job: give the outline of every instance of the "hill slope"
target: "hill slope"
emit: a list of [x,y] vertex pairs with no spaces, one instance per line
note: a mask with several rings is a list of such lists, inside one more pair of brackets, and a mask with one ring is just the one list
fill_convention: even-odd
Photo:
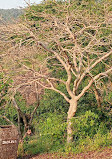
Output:
[[14,20],[18,18],[23,12],[23,10],[21,9],[0,9],[0,20],[7,21],[12,21],[14,18]]

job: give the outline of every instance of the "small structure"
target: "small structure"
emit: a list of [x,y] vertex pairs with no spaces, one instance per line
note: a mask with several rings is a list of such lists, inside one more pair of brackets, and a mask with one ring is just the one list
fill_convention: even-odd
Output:
[[16,159],[17,157],[17,152],[19,140],[19,137],[18,132],[16,127],[12,125],[6,125],[4,126],[0,126],[0,159]]

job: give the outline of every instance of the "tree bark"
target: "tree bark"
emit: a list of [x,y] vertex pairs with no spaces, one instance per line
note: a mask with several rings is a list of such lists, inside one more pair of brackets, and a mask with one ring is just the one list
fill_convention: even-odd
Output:
[[18,106],[14,98],[12,98],[13,104],[20,116],[21,117],[22,117],[24,125],[24,133],[27,131],[28,127],[28,123],[25,115]]
[[77,100],[71,99],[70,101],[70,105],[68,113],[67,122],[67,144],[72,143],[73,139],[73,134],[72,125],[72,121],[71,120],[74,116],[76,112],[77,108]]

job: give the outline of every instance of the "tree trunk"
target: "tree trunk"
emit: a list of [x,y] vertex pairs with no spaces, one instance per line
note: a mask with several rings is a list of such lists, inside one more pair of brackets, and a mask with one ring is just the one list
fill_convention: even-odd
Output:
[[73,135],[72,124],[71,120],[74,116],[76,112],[77,106],[77,100],[71,99],[70,103],[69,112],[68,110],[67,124],[67,142],[68,144],[72,142],[73,140]]
[[17,111],[20,116],[21,117],[22,117],[24,125],[24,133],[27,131],[28,127],[28,123],[25,115],[21,110],[17,104],[15,98],[13,97],[12,99],[14,107],[15,107]]

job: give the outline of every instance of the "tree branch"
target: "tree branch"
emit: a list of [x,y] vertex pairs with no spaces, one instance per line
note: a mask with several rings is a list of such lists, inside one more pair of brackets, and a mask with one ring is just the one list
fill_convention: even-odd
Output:
[[48,87],[38,81],[37,82],[38,84],[47,89],[56,91],[57,92],[63,96],[68,103],[70,100],[66,95],[57,89],[56,88],[55,89],[53,85],[50,87]]
[[112,71],[112,66],[111,68],[104,72],[100,73],[90,80],[89,84],[83,89],[81,93],[77,96],[79,100],[82,96],[83,96],[86,91],[90,88],[94,81],[98,79],[100,76],[104,76],[108,74],[108,73]]
[[4,119],[9,123],[10,123],[10,124],[15,126],[13,122],[8,119],[7,117],[3,115],[4,116],[0,115],[0,117]]
[[103,60],[105,59],[112,54],[112,51],[108,52],[110,53],[107,53],[103,56],[97,60],[95,60],[97,61],[93,63],[95,64],[93,64],[89,67],[87,67],[87,68],[83,73],[80,78],[80,79],[77,84],[77,89],[79,86],[79,85],[87,73],[92,69],[99,63]]

